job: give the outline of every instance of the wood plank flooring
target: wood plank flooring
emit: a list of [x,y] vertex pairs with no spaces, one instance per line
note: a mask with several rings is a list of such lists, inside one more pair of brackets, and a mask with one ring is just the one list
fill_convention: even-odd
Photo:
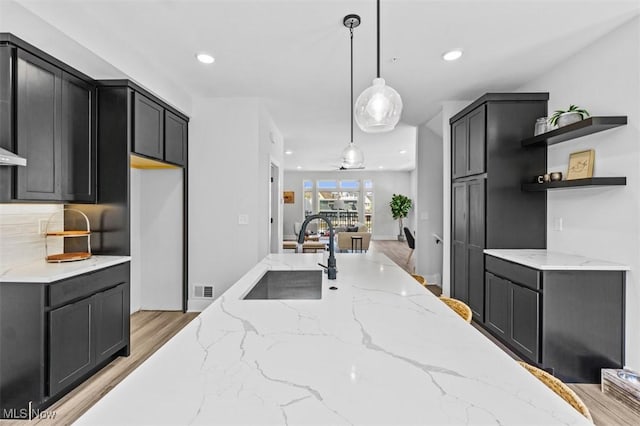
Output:
[[[56,415],[55,419],[28,421],[0,421],[0,425],[14,426],[39,425],[64,425],[71,424],[157,350],[188,323],[196,317],[197,313],[142,311],[131,315],[131,355],[127,358],[119,358],[107,366],[47,410]],[[596,426],[635,426],[640,425],[640,416],[635,415],[631,410],[616,400],[602,393],[598,385],[588,384],[570,384],[569,386],[581,397],[590,410]],[[410,250],[405,242],[376,240],[371,242],[370,250],[381,252],[385,254],[407,272],[413,273],[413,261],[406,265],[406,260]],[[473,325],[488,338],[515,359],[518,357],[478,325]],[[430,291],[439,294],[439,287],[431,285]]]
[[112,389],[179,331],[198,315],[197,313],[190,313],[159,311],[141,311],[131,315],[131,352],[129,357],[119,357],[50,407],[46,411],[55,415],[54,419],[43,419],[31,421],[0,421],[1,425],[13,426],[42,425],[67,425],[72,423]]

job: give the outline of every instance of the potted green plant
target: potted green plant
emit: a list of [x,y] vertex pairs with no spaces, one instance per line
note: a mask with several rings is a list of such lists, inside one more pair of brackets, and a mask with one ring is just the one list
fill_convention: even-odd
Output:
[[562,127],[582,120],[590,115],[587,110],[575,105],[571,104],[567,110],[556,110],[549,120],[551,126],[555,126]]
[[403,226],[403,218],[406,218],[409,212],[412,207],[412,200],[406,196],[401,194],[393,194],[389,206],[390,204],[391,211],[393,218],[399,220],[399,233],[397,237],[399,241],[404,241]]

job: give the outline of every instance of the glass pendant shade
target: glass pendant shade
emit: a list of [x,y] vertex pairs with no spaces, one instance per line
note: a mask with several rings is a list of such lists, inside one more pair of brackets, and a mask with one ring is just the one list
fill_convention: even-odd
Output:
[[343,150],[342,157],[342,162],[341,166],[346,169],[353,168],[364,168],[364,155],[362,151],[352,142]]
[[357,123],[361,130],[367,133],[376,133],[392,131],[399,122],[403,106],[401,98],[397,91],[391,87],[386,85],[383,78],[375,78],[371,86],[361,93],[356,101],[354,115]]

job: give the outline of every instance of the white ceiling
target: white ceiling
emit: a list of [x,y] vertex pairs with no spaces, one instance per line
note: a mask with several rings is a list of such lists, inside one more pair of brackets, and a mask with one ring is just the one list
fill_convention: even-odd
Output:
[[[348,30],[341,25],[344,15],[357,12],[362,18],[362,25],[355,30],[355,97],[367,86],[375,75],[375,0],[204,1],[134,0],[117,1],[93,0],[17,0],[20,4],[140,83],[159,93],[177,93],[170,101],[188,110],[186,99],[202,97],[263,97],[284,137],[285,148],[295,152],[285,158],[285,169],[328,170],[338,163],[340,153],[349,141],[349,53]],[[443,100],[473,99],[486,91],[512,91],[639,13],[638,0],[476,1],[382,0],[382,76],[401,94],[404,104],[402,125],[392,133],[368,135],[356,130],[355,142],[364,150],[368,169],[411,170],[415,161],[415,127],[436,116]],[[441,54],[454,46],[465,49],[463,59],[449,63],[441,60]],[[202,50],[211,53],[217,60],[211,67],[198,63],[193,56]],[[104,75],[113,78],[113,69],[105,69]]]

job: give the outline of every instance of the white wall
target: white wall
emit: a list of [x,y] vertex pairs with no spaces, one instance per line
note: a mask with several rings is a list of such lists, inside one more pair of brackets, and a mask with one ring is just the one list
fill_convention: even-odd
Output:
[[441,162],[443,146],[442,137],[435,133],[427,125],[418,127],[418,137],[416,146],[417,180],[417,202],[415,213],[417,223],[416,246],[414,258],[416,273],[424,276],[430,284],[442,285],[442,269],[443,243],[437,244],[433,233],[442,237],[443,232],[443,177],[442,173],[443,167]]
[[[283,191],[295,191],[295,204],[284,204],[284,227],[283,232],[286,238],[294,238],[293,227],[294,222],[300,222],[304,220],[302,203],[303,197],[302,180],[335,179],[373,179],[374,204],[373,231],[372,239],[396,239],[398,234],[398,221],[393,219],[390,211],[389,204],[393,193],[403,194],[415,201],[415,195],[412,191],[411,178],[411,172],[405,171],[364,171],[341,171],[329,172],[313,171],[307,172],[285,171]],[[405,221],[406,226],[413,228],[413,213],[415,209],[411,209],[410,216]]]
[[[210,302],[193,298],[193,285],[214,285],[215,298],[220,295],[269,252],[269,166],[271,159],[282,160],[282,142],[272,144],[268,135],[273,129],[282,138],[258,99],[248,98],[201,98],[195,100],[190,126],[189,175],[189,277],[190,298],[189,309],[198,310],[203,308]],[[248,218],[248,224],[239,224],[240,215]]]
[[[627,176],[627,186],[552,191],[548,191],[547,218],[547,246],[549,250],[571,253],[630,265],[632,269],[627,275],[626,310],[626,365],[636,370],[640,370],[640,277],[638,273],[640,266],[640,144],[639,124],[640,118],[640,20],[635,18],[519,89],[523,91],[550,91],[549,112],[575,104],[586,107],[592,115],[628,115],[629,125],[549,147],[548,154],[548,170],[566,173],[569,153],[582,150],[595,149],[595,161],[594,176]],[[563,231],[557,231],[550,229],[555,218],[563,218]]]

